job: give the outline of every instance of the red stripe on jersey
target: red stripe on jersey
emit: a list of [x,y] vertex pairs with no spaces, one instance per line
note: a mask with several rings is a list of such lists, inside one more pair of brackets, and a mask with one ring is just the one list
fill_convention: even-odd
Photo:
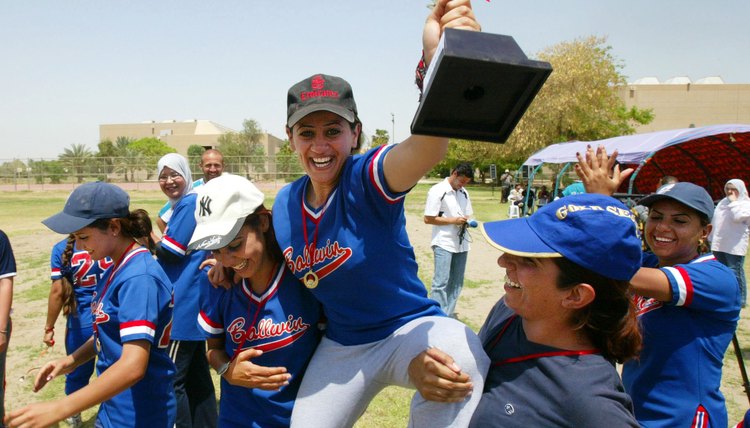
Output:
[[156,326],[154,323],[144,320],[136,320],[138,321],[134,321],[124,322],[120,324],[120,330],[132,327],[136,327],[143,326],[156,330]]
[[685,269],[679,266],[674,267],[680,274],[685,284],[685,291],[686,293],[684,306],[689,307],[691,304],[693,296],[693,286],[689,275]]
[[187,251],[187,247],[176,241],[168,236],[163,236],[163,240],[168,244],[168,246],[174,247],[175,250],[177,250],[183,254]]
[[709,428],[709,415],[706,409],[700,404],[697,409],[691,425],[690,424],[691,428]]
[[220,323],[215,322],[211,320],[205,312],[201,310],[199,313],[199,315],[204,322],[208,325],[213,328],[219,329],[223,329],[223,325]]

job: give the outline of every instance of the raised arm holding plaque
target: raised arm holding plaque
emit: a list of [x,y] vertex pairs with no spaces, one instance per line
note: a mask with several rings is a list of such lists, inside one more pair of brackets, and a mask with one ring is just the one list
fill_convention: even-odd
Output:
[[412,134],[439,136],[501,143],[505,142],[552,71],[551,65],[546,62],[529,60],[511,36],[450,29],[445,29],[424,80],[422,99],[411,126]]

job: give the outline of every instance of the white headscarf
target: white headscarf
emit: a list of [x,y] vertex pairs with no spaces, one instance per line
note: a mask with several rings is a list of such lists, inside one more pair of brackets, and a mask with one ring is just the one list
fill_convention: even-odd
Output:
[[186,194],[192,192],[193,188],[193,183],[192,176],[187,159],[181,155],[174,153],[165,154],[158,162],[157,167],[157,176],[161,173],[164,167],[168,167],[182,176],[186,182],[186,186],[182,194],[179,198],[173,199],[170,198],[170,203],[173,205]]
[[[740,179],[731,179],[725,184],[724,189],[726,195],[726,190],[728,185],[733,185],[738,191],[739,195],[737,200],[743,200],[747,201],[750,200],[750,196],[749,198],[745,183]],[[732,202],[725,196],[717,205],[717,207],[727,205]]]

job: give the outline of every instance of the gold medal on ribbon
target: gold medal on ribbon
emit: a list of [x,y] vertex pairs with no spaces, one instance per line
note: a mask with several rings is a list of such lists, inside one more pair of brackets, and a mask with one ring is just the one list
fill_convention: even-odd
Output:
[[309,289],[313,289],[317,287],[319,283],[319,279],[316,273],[311,269],[304,275],[303,280],[303,282],[305,286]]

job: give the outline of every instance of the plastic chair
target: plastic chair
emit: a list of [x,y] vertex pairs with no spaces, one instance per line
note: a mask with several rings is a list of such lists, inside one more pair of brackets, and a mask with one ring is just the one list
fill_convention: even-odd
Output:
[[520,214],[520,211],[519,206],[512,203],[510,203],[509,208],[508,214],[508,218],[519,218]]

